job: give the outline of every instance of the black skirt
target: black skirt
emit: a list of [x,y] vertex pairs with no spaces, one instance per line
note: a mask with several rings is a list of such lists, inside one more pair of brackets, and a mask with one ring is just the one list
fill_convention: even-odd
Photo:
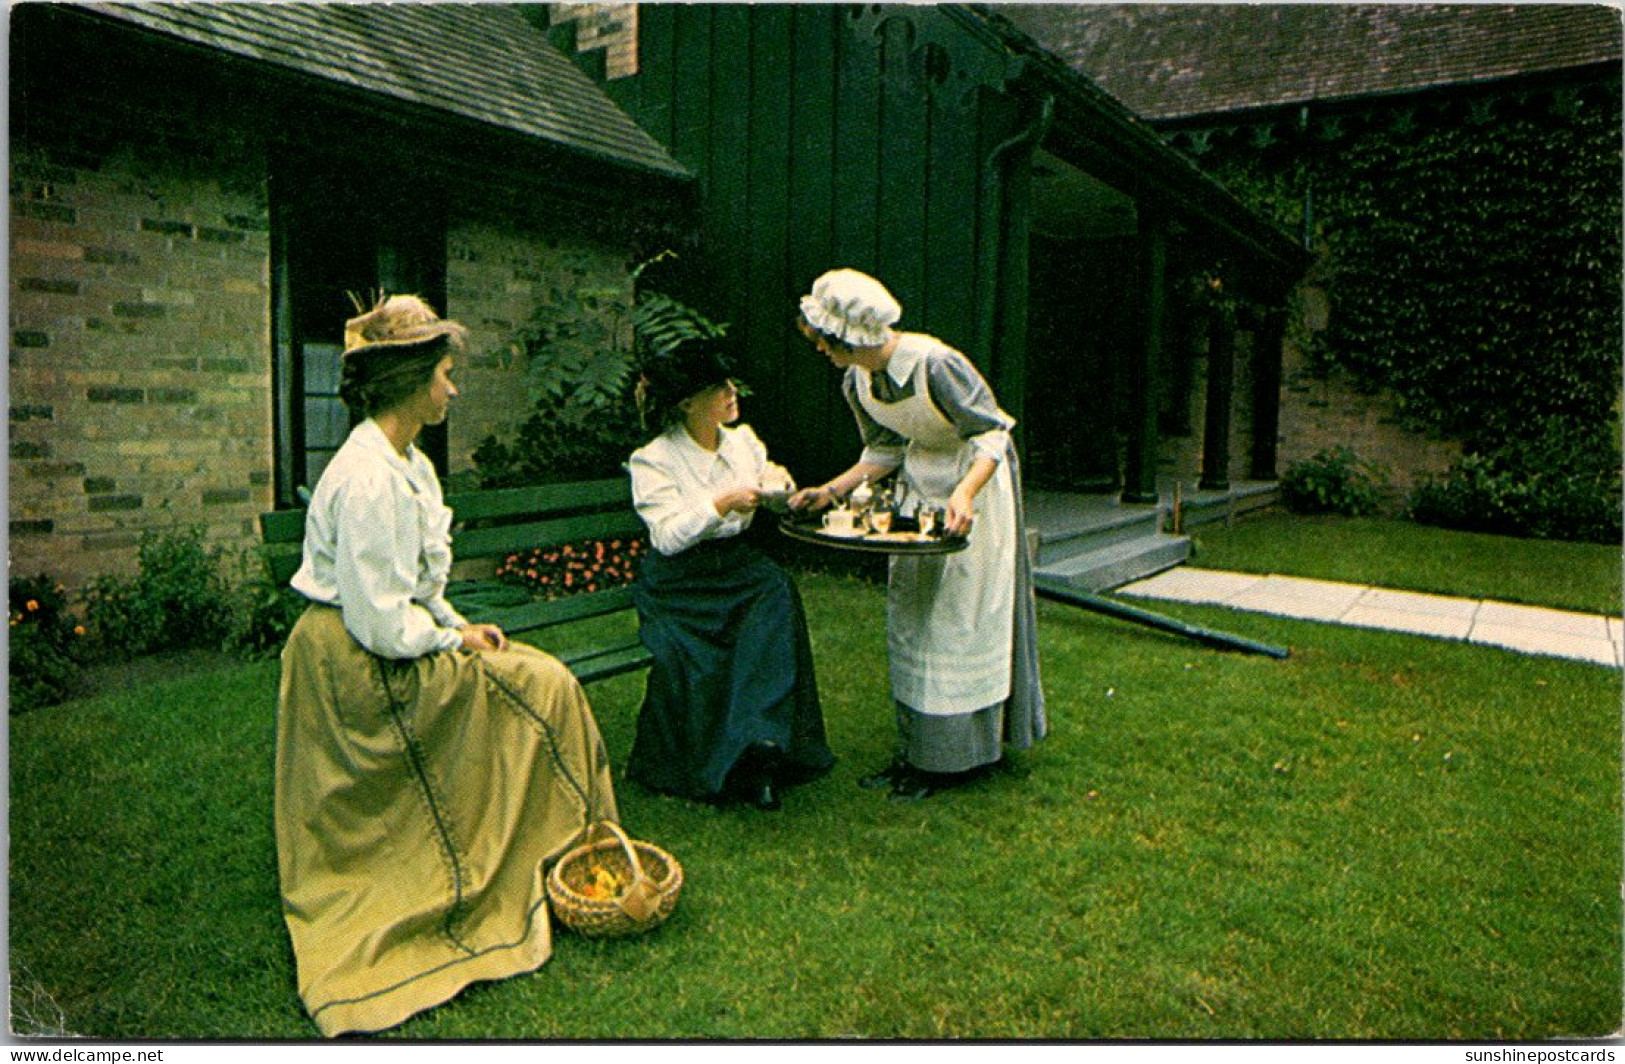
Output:
[[642,641],[654,656],[627,770],[631,778],[655,790],[705,800],[721,795],[729,772],[752,744],[770,743],[780,751],[781,784],[805,781],[826,773],[836,761],[826,742],[807,626],[798,592],[786,572],[754,548],[735,537],[702,542],[674,556],[651,553],[642,560],[633,591]]

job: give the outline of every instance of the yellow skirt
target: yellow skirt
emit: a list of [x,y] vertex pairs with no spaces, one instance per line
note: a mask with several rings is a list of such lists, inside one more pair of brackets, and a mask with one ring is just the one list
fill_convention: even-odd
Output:
[[371,655],[348,634],[338,609],[313,605],[296,625],[282,654],[275,778],[275,820],[283,910],[296,956],[299,996],[323,1035],[382,1030],[453,997],[469,984],[535,970],[551,956],[551,936],[545,898],[545,869],[596,819],[618,820],[608,761],[590,706],[575,679],[558,660],[521,643],[496,653],[443,652],[397,662]]

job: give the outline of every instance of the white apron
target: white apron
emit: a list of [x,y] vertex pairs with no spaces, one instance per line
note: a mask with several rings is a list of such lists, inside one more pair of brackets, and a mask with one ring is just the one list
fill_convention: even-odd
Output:
[[[1009,465],[1005,459],[976,496],[968,548],[954,555],[917,557],[893,556],[889,566],[888,637],[893,698],[919,713],[934,716],[966,715],[1003,702],[1010,696],[1013,655],[1017,542],[1015,491]],[[913,395],[889,405],[875,400],[865,379],[856,390],[863,407],[874,420],[909,440],[900,474],[906,505],[943,506],[978,454],[929,399],[926,358],[921,357],[912,371]]]

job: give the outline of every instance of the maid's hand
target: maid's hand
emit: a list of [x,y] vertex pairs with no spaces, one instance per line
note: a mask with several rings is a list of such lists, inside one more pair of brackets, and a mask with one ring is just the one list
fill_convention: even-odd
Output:
[[943,526],[944,533],[950,536],[964,536],[969,534],[974,518],[973,496],[961,490],[955,490],[949,498]]
[[828,507],[837,501],[835,493],[826,485],[817,487],[803,489],[790,496],[788,504],[792,510],[800,510],[809,509],[817,511]]

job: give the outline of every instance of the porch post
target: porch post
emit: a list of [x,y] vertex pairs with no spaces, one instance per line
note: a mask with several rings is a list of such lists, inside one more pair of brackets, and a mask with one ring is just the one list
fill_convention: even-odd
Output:
[[1155,503],[1158,499],[1156,468],[1159,441],[1157,427],[1157,369],[1165,339],[1166,273],[1168,235],[1168,220],[1154,205],[1142,201],[1139,205],[1139,242],[1143,340],[1135,352],[1130,374],[1130,414],[1125,426],[1127,439],[1124,469],[1124,488],[1119,499],[1126,503]]
[[1262,310],[1253,353],[1253,434],[1250,479],[1272,482],[1277,479],[1276,465],[1279,432],[1280,392],[1286,312],[1283,306],[1274,305]]
[[1228,490],[1229,448],[1234,387],[1235,310],[1225,302],[1213,308],[1211,317],[1202,470],[1198,489],[1206,491]]

